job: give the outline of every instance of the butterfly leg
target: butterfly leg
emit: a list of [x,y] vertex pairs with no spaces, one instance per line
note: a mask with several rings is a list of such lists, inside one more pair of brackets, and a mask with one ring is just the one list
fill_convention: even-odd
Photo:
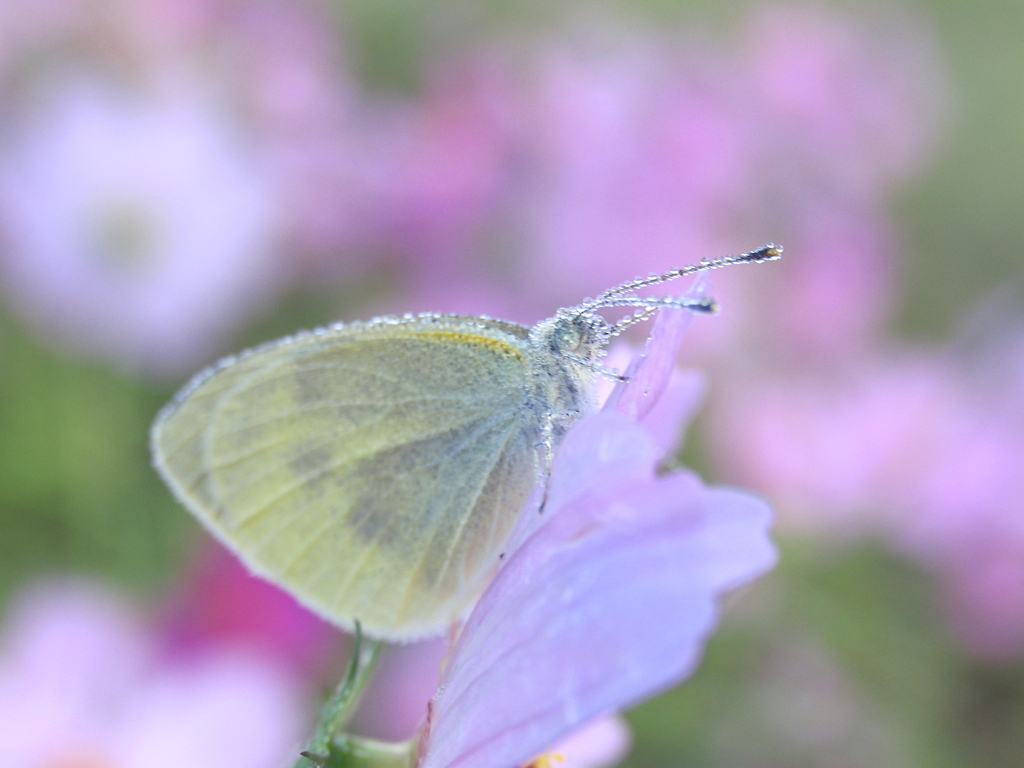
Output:
[[604,377],[617,382],[628,382],[630,377],[621,374],[617,371],[602,365],[598,362],[587,360],[579,356],[572,353],[563,353],[566,358],[572,360],[580,366],[587,368]]
[[549,414],[544,422],[541,442],[536,446],[542,453],[541,459],[538,463],[538,481],[542,490],[541,497],[538,508],[538,514],[542,514],[546,505],[557,440],[581,415],[578,411],[556,411]]

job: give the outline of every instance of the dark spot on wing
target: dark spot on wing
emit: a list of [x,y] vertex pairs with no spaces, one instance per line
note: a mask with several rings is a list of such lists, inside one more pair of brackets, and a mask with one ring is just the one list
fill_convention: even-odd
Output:
[[303,450],[290,460],[289,465],[296,474],[301,477],[309,477],[318,475],[329,466],[334,456],[333,450],[328,446],[319,446],[319,447]]
[[422,529],[436,513],[437,474],[445,458],[430,448],[435,436],[428,439],[406,443],[374,454],[347,473],[344,482],[358,492],[348,517],[348,522],[356,536],[367,543],[375,541],[401,550],[419,536]]

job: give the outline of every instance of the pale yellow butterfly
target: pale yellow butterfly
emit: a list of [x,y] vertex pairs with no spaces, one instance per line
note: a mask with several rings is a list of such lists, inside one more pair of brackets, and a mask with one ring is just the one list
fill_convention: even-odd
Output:
[[[623,284],[532,327],[481,317],[430,314],[382,318],[301,333],[228,358],[196,376],[157,417],[151,433],[155,466],[181,502],[254,572],[280,585],[321,616],[347,629],[359,621],[366,635],[401,642],[441,633],[470,608],[497,567],[501,550],[534,485],[550,467],[554,450],[571,423],[593,407],[594,375],[618,376],[599,364],[611,337],[663,307],[713,311],[711,299],[640,297],[632,294],[640,288],[727,264],[773,260],[783,249],[769,245],[749,253],[710,261]],[[617,324],[609,324],[596,310],[627,305],[641,308]]]

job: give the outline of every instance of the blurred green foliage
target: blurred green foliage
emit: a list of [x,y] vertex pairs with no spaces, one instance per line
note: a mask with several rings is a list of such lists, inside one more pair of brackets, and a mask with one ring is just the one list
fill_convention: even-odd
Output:
[[955,114],[952,128],[931,169],[903,196],[901,222],[907,235],[911,261],[906,274],[904,316],[900,327],[916,336],[932,340],[951,334],[970,308],[1005,281],[1020,281],[1024,272],[1024,218],[1021,214],[1021,202],[1024,198],[1024,146],[1019,128],[1024,122],[1024,5],[1014,0],[985,0],[975,3],[958,0],[930,0],[922,5],[932,18],[955,91]]
[[169,393],[98,364],[67,357],[18,326],[8,315],[0,316],[0,599],[7,597],[11,589],[27,577],[71,570],[103,574],[134,588],[152,588],[179,563],[191,524],[149,467],[148,424]]

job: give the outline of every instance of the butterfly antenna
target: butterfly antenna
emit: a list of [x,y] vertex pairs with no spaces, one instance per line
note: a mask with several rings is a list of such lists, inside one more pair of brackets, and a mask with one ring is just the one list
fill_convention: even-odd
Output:
[[645,309],[639,309],[631,315],[625,317],[613,325],[610,332],[611,337],[618,336],[627,328],[648,320],[661,308],[658,307],[649,307]]
[[641,288],[662,283],[686,276],[738,263],[757,263],[776,260],[780,258],[784,250],[782,246],[770,243],[752,251],[736,255],[730,255],[675,269],[660,275],[652,275],[646,278],[639,278],[608,290],[593,299],[586,301],[574,309],[580,316],[600,308],[633,306],[641,308],[632,315],[628,316],[611,327],[609,336],[617,336],[626,328],[648,319],[661,308],[680,308],[703,314],[712,314],[718,311],[718,305],[712,297],[704,296],[660,297],[639,297],[627,295]]
[[776,260],[780,258],[784,250],[782,246],[770,243],[752,251],[736,255],[730,255],[710,260],[705,259],[698,263],[675,269],[660,275],[653,275],[646,278],[639,278],[608,290],[594,299],[592,303],[601,306],[607,306],[606,302],[644,287],[659,284],[682,277],[740,263],[757,263]]

